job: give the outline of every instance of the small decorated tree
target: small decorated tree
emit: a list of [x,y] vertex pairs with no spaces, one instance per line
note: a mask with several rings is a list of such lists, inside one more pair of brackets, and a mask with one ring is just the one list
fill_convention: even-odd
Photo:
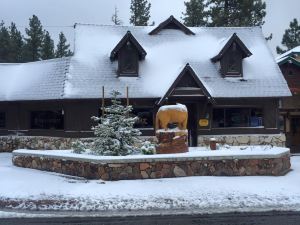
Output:
[[132,117],[130,114],[132,110],[132,106],[123,106],[118,98],[120,92],[116,91],[112,91],[112,104],[109,106],[103,108],[105,114],[101,117],[91,117],[95,121],[99,123],[92,128],[96,137],[96,138],[91,148],[92,154],[101,155],[110,155],[114,156],[125,155],[131,154],[135,149],[134,145],[137,140],[137,137],[141,134],[139,130],[134,128],[134,123],[139,119],[136,117]]

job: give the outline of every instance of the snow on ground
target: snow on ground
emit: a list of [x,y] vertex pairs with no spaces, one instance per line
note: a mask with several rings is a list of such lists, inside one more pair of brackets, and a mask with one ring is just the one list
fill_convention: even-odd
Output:
[[55,157],[67,159],[71,158],[71,159],[75,158],[84,160],[107,161],[131,160],[152,159],[167,159],[176,158],[203,157],[208,158],[212,157],[216,157],[233,158],[237,157],[241,158],[243,157],[245,158],[253,156],[258,156],[266,158],[272,157],[278,155],[285,154],[289,153],[289,149],[282,147],[276,147],[268,145],[264,146],[235,146],[223,145],[225,146],[220,146],[218,150],[212,151],[205,147],[189,147],[189,152],[184,153],[168,154],[164,154],[144,155],[140,154],[121,156],[104,156],[92,155],[90,151],[88,151],[82,154],[77,154],[70,150],[37,150],[19,149],[14,151],[13,154],[18,155],[27,155],[47,157]]
[[114,211],[143,210],[151,210],[155,211],[160,210],[177,210],[196,211],[205,213],[239,211],[300,210],[300,156],[293,156],[291,159],[293,170],[284,176],[276,177],[267,176],[237,177],[194,177],[142,180],[116,181],[110,182],[98,180],[89,180],[62,175],[54,173],[16,167],[12,165],[11,158],[11,153],[0,153],[0,207],[6,205],[11,204],[9,208],[13,209],[52,210],[82,210],[97,211],[110,210]]

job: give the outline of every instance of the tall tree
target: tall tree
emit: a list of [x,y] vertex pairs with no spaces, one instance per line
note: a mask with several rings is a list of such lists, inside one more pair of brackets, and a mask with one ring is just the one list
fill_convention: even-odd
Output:
[[0,62],[3,63],[9,62],[10,43],[10,37],[9,32],[3,21],[0,24]]
[[9,62],[21,62],[23,61],[22,54],[24,43],[23,38],[20,31],[17,29],[16,24],[12,22],[9,28],[10,42],[10,43]]
[[264,18],[266,15],[266,3],[261,0],[208,0],[208,6],[209,10],[210,20],[211,21],[210,26],[239,26],[237,27],[244,26],[260,26],[264,24]]
[[120,20],[118,15],[119,11],[118,11],[117,7],[115,7],[114,12],[114,13],[111,18],[112,22],[116,25],[121,25],[122,23],[121,18]]
[[37,61],[41,59],[41,48],[44,36],[42,25],[40,21],[36,15],[33,15],[29,20],[29,28],[26,28],[25,31],[28,37],[26,39],[25,37],[24,56],[25,61]]
[[54,50],[54,42],[51,38],[49,32],[45,30],[44,32],[44,36],[41,49],[41,59],[46,60],[46,59],[50,59],[54,58],[55,55]]
[[61,33],[60,31],[59,37],[59,41],[57,45],[57,47],[55,53],[55,57],[58,57],[56,58],[71,56],[73,54],[71,50],[68,48],[70,48],[70,44],[67,44],[67,41],[65,36],[62,31]]
[[282,40],[281,44],[287,48],[285,49],[281,49],[278,45],[276,48],[277,53],[280,54],[281,54],[295,47],[300,45],[300,26],[298,23],[297,19],[296,18],[291,21],[288,29],[286,29],[284,34]]
[[134,25],[135,26],[147,26],[150,18],[150,13],[151,3],[147,3],[149,2],[146,0],[131,0],[131,3],[130,8],[131,12],[130,23]]
[[182,18],[186,26],[196,27],[201,26],[206,26],[207,24],[207,13],[205,10],[205,5],[203,0],[191,0],[187,2],[184,2],[184,4],[186,8],[186,12],[184,12],[182,13],[184,17]]

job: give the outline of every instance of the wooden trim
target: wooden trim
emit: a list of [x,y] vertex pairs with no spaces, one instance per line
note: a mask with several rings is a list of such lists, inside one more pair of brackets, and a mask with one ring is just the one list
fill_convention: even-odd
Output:
[[136,39],[131,33],[132,32],[128,31],[127,32],[117,45],[115,47],[112,51],[110,55],[110,58],[112,61],[117,59],[118,53],[123,46],[129,41],[134,45],[137,50],[139,54],[139,58],[141,59],[145,59],[145,57],[147,54],[147,53],[139,43]]
[[149,31],[149,35],[153,35],[157,34],[162,30],[166,28],[166,27],[172,23],[176,26],[183,32],[188,35],[195,35],[195,33],[193,32],[188,28],[171,15],[170,17],[161,23],[154,29],[150,32]]

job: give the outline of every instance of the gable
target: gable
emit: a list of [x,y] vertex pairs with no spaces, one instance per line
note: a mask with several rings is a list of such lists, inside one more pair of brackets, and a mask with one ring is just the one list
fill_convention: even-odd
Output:
[[179,30],[188,35],[195,35],[195,33],[193,32],[183,24],[177,20],[177,19],[172,16],[169,17],[169,18],[161,23],[154,29],[149,33],[149,35],[153,35],[158,34],[161,30],[166,29],[174,29]]
[[131,33],[132,32],[128,31],[127,32],[115,47],[111,52],[110,57],[111,60],[115,60],[117,58],[120,51],[121,49],[122,51],[129,42],[136,50],[138,54],[140,59],[144,59],[147,54],[146,52],[136,39]]
[[159,105],[161,105],[167,98],[172,97],[207,97],[210,99],[211,97],[204,85],[202,83],[197,76],[194,71],[189,64],[186,64],[186,65],[165,94],[160,100],[158,104]]
[[214,62],[216,62],[222,59],[226,53],[228,53],[229,50],[232,49],[233,46],[236,46],[236,48],[241,54],[243,59],[244,58],[251,56],[252,54],[250,51],[237,35],[235,32],[225,44],[216,56],[214,56],[211,60]]

